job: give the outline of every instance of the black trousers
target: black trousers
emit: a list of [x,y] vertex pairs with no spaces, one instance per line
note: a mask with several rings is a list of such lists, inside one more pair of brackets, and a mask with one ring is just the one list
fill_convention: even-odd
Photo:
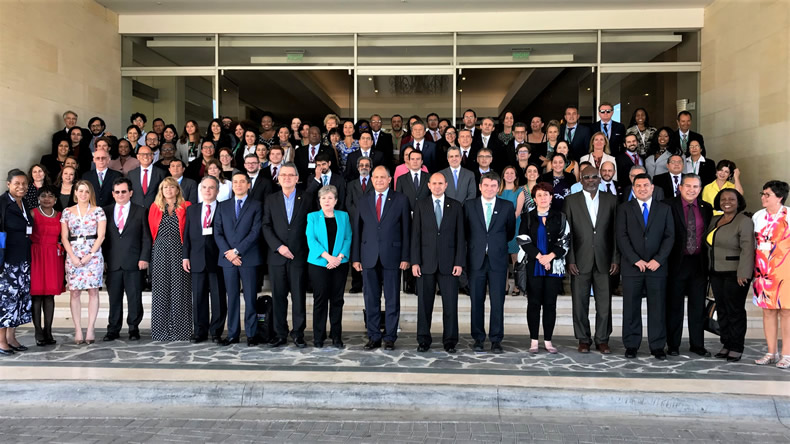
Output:
[[[393,342],[397,340],[397,330],[399,322],[400,306],[400,276],[401,270],[397,268],[384,268],[379,259],[375,267],[362,269],[364,282],[363,291],[366,316],[366,327],[368,338],[374,341],[384,340]],[[384,296],[385,306],[385,331],[383,336],[380,329],[381,315],[381,301],[382,291]]]
[[666,294],[667,276],[654,276],[648,271],[636,276],[622,275],[623,287],[623,341],[625,348],[639,349],[642,339],[642,323],[641,300],[645,293],[647,297],[648,333],[649,346],[651,351],[663,350],[666,344]]
[[288,304],[288,295],[291,294],[293,328],[290,332],[290,336],[294,339],[303,338],[306,325],[306,263],[287,260],[284,265],[275,265],[269,264],[269,274],[272,286],[273,316],[275,334],[278,339],[286,339],[289,335],[289,329],[287,320]]
[[671,273],[668,283],[666,318],[667,328],[667,346],[671,349],[679,349],[683,332],[684,304],[687,295],[689,342],[690,347],[704,347],[704,322],[705,294],[707,287],[707,274],[702,265],[702,254],[695,255],[682,255],[681,264],[677,264],[676,273]]
[[[32,295],[32,318],[35,329],[35,337],[36,341],[41,341],[52,340],[52,326],[54,315],[54,295]],[[42,311],[43,313],[43,324],[42,321]]]
[[362,273],[355,270],[355,269],[351,268],[351,289],[357,290],[361,290],[363,288]]
[[595,344],[608,343],[612,330],[610,274],[601,272],[594,269],[588,273],[581,273],[577,276],[571,276],[572,303],[573,323],[575,337],[581,343],[592,344],[592,339],[589,318],[590,289],[593,289],[596,310],[595,333]]
[[127,315],[127,321],[129,332],[137,332],[143,317],[144,312],[142,300],[142,281],[148,272],[145,270],[120,270],[108,271],[106,275],[106,280],[109,299],[109,311],[107,331],[110,334],[119,334],[123,325],[123,296],[125,291],[127,299],[128,314]]
[[507,269],[500,271],[494,271],[490,269],[489,256],[485,256],[481,270],[469,270],[469,282],[471,302],[471,332],[473,339],[477,342],[485,342],[486,335],[484,319],[486,292],[486,286],[488,287],[490,300],[489,338],[491,342],[502,342],[504,335],[504,309],[505,291],[507,276]]
[[212,337],[221,337],[223,332],[227,315],[227,297],[222,268],[214,272],[191,272],[193,300],[193,331],[196,336],[204,338],[210,333]]
[[458,326],[458,277],[440,273],[423,274],[416,281],[418,304],[417,341],[430,347],[432,340],[430,330],[436,294],[435,289],[438,282],[442,300],[442,314],[443,328],[442,343],[445,348],[454,347],[458,342],[459,335]]
[[745,307],[746,299],[750,286],[748,282],[742,287],[738,285],[736,273],[719,273],[711,272],[710,281],[716,304],[717,317],[720,329],[720,339],[723,347],[731,351],[742,353],[744,349],[744,342],[747,329],[747,313]]
[[313,334],[314,342],[322,342],[326,339],[327,311],[329,315],[330,331],[330,337],[335,342],[341,341],[342,335],[342,319],[344,300],[344,291],[349,268],[349,263],[344,263],[331,270],[325,267],[308,264],[308,273],[313,285],[314,306],[313,311]]
[[539,338],[540,329],[541,307],[543,310],[543,322],[544,340],[551,341],[556,321],[556,313],[557,297],[562,289],[562,278],[549,276],[535,276],[528,273],[528,287],[527,298],[528,302],[527,311],[527,321],[530,334],[530,339],[535,340]]

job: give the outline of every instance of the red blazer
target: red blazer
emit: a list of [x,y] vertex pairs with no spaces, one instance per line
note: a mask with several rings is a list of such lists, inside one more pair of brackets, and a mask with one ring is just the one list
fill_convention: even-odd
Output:
[[[149,225],[153,242],[156,238],[163,213],[154,202],[149,209],[148,218]],[[186,220],[186,208],[192,204],[188,201],[184,201],[184,203],[175,211],[178,219],[179,225],[180,236],[182,244],[184,239],[184,232]]]

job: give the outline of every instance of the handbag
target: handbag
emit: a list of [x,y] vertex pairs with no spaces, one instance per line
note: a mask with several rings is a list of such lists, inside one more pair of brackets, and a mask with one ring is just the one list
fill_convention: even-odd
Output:
[[717,318],[716,305],[716,301],[710,298],[706,298],[705,315],[704,326],[704,330],[716,335],[720,335],[720,329],[719,324]]

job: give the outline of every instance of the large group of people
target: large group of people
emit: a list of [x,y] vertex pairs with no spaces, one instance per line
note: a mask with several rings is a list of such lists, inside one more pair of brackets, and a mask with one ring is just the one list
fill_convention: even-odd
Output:
[[[510,112],[479,120],[474,110],[466,110],[458,126],[436,114],[390,117],[391,131],[384,131],[380,114],[355,122],[327,114],[320,127],[295,117],[278,128],[272,115],[264,112],[259,125],[226,117],[212,120],[203,134],[195,120],[186,121],[180,136],[176,126],[157,117],[147,130],[147,116],[135,112],[123,137],[112,136],[99,116],[80,129],[76,113],[64,112],[65,128],[52,135],[52,150],[27,171],[11,169],[0,205],[3,232],[7,234],[0,286],[0,356],[28,349],[16,340],[15,328],[33,320],[37,346],[54,345],[51,329],[55,297],[68,288],[76,344],[95,342],[100,287],[106,287],[111,307],[104,342],[121,337],[125,294],[129,340],[140,340],[143,288],[151,285],[151,338],[158,341],[237,343],[242,339],[241,298],[244,302],[243,324],[247,345],[306,346],[306,296],[313,295],[312,339],[314,347],[343,347],[342,317],[347,278],[351,272],[351,293],[364,293],[366,350],[396,347],[402,293],[418,297],[417,350],[425,353],[432,346],[431,323],[436,294],[442,296],[442,349],[454,354],[459,340],[458,296],[470,296],[473,351],[503,353],[505,297],[525,295],[531,353],[558,353],[552,341],[558,297],[569,274],[573,308],[573,326],[579,353],[611,353],[612,295],[622,284],[624,357],[635,358],[642,342],[642,297],[647,299],[647,340],[650,352],[657,360],[679,355],[685,318],[690,352],[711,357],[704,345],[705,304],[709,284],[717,304],[722,347],[715,357],[734,362],[742,358],[747,323],[745,305],[751,282],[755,304],[763,310],[767,353],[755,363],[790,368],[790,297],[781,283],[789,274],[790,218],[786,204],[788,183],[768,180],[761,193],[762,211],[748,215],[738,168],[732,161],[708,159],[703,136],[690,130],[692,114],[682,111],[674,128],[651,126],[646,108],[636,109],[628,127],[612,119],[614,106],[604,101],[594,124],[581,125],[578,107],[569,105],[559,121],[533,116],[527,125]],[[259,330],[256,302],[266,273],[271,283],[271,336]],[[88,325],[82,329],[81,291],[88,292]],[[591,295],[597,312],[593,331],[588,318]],[[486,330],[486,297],[491,309]],[[780,354],[777,336],[785,337]]]

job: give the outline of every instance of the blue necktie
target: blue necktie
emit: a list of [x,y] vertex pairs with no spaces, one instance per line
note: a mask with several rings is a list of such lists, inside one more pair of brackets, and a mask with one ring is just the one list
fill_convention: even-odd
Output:
[[242,201],[240,198],[238,201],[237,199],[237,204],[235,213],[236,215],[236,219],[238,219],[242,206]]
[[458,170],[454,170],[453,172],[454,176],[454,183],[455,189],[457,189],[458,175]]
[[442,218],[442,214],[441,201],[440,199],[436,199],[435,202],[435,208],[434,208],[437,227],[440,227]]
[[643,211],[643,218],[645,226],[646,228],[648,221],[649,214],[649,210],[647,204],[648,203],[642,203]]

